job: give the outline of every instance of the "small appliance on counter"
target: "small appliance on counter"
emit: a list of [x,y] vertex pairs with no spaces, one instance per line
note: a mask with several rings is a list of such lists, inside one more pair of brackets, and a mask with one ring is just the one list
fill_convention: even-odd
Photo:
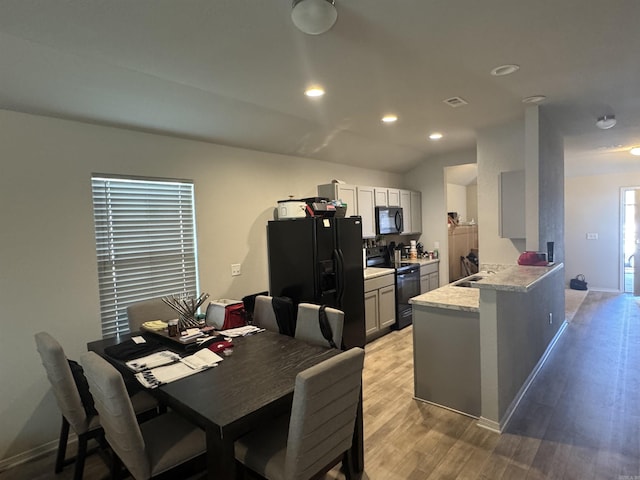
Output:
[[518,261],[518,265],[527,266],[548,266],[547,253],[543,252],[525,251],[519,256]]
[[279,200],[277,203],[277,219],[303,218],[306,217],[306,203],[302,200],[298,199],[294,199],[291,195],[288,200]]

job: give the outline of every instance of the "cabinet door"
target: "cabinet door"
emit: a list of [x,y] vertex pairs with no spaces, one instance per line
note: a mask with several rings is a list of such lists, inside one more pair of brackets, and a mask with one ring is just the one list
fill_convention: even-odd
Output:
[[375,222],[374,189],[371,187],[364,187],[358,186],[357,189],[358,213],[362,218],[362,234],[363,238],[372,238],[376,236],[375,231]]
[[421,192],[410,192],[411,218],[411,225],[413,233],[422,233],[422,223],[421,200]]
[[395,307],[395,285],[391,285],[379,289],[379,322],[380,328],[388,327],[392,325],[396,322]]
[[384,207],[388,206],[387,188],[374,188],[375,198],[375,206],[380,207]]
[[379,297],[378,290],[374,290],[369,292],[365,292],[364,298],[365,314],[365,327],[366,335],[369,335],[378,331]]
[[387,196],[388,206],[392,206],[399,207],[400,205],[400,190],[398,189],[387,189]]
[[435,272],[428,275],[428,291],[431,291],[436,289],[439,288],[439,272]]
[[336,184],[337,186],[336,194],[337,200],[341,200],[342,202],[347,204],[346,216],[358,215],[357,190],[356,186],[352,185],[340,184]]
[[420,278],[420,290],[421,294],[430,291],[429,275],[427,274],[425,275],[421,275]]
[[411,216],[412,218],[411,209],[411,192],[406,190],[400,190],[400,205],[403,210],[403,227],[402,234],[412,233]]

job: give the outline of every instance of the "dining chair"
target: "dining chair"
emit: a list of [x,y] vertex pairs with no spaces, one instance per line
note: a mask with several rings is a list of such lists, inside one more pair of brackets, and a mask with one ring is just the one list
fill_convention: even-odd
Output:
[[279,332],[279,328],[272,303],[273,297],[265,295],[258,295],[255,299],[253,319],[255,325],[268,330],[276,332]]
[[135,332],[140,331],[142,324],[147,321],[160,320],[166,321],[178,318],[177,312],[172,308],[166,304],[158,297],[130,304],[127,308],[127,313],[130,331]]
[[[195,459],[203,460],[206,449],[206,433],[173,411],[155,417],[141,424],[138,423],[121,374],[110,364],[94,352],[87,352],[81,356],[81,363],[84,368],[100,419],[104,429],[106,439],[114,453],[114,461],[112,465],[112,477],[118,478],[122,462],[136,480],[146,480],[182,466]],[[176,478],[184,478],[177,474]]]
[[[59,409],[62,415],[62,423],[54,471],[59,474],[65,466],[75,462],[74,480],[82,479],[89,440],[96,439],[101,442],[104,434],[99,416],[87,414],[69,362],[60,343],[47,332],[40,332],[35,334],[35,342],[48,378]],[[158,407],[157,401],[151,396],[144,392],[140,392],[131,397],[136,413],[151,412]],[[66,459],[66,450],[70,427],[75,432],[78,438],[77,453],[75,457]]]
[[326,318],[332,331],[326,335],[331,337],[335,345],[331,345],[327,338],[323,333],[320,318],[320,306],[308,303],[299,303],[298,308],[295,335],[296,339],[322,346],[334,346],[334,348],[341,348],[344,322],[344,312],[335,308],[325,307]]
[[[347,461],[352,443],[358,404],[360,398],[364,351],[357,346],[303,371],[296,376],[291,414],[284,415],[235,441],[235,458],[246,468],[270,480],[308,480],[328,471],[341,460]],[[350,478],[350,468],[345,468],[346,478]]]

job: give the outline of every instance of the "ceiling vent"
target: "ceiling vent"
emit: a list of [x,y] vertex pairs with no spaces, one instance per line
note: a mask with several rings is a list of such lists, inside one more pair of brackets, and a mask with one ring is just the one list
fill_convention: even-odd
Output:
[[444,103],[448,104],[450,107],[455,108],[465,105],[469,104],[468,103],[467,101],[460,97],[451,97],[451,98],[444,100]]

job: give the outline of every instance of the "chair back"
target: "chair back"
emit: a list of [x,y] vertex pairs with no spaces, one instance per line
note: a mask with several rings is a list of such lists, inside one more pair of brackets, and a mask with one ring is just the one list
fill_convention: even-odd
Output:
[[127,308],[127,313],[129,324],[129,328],[132,333],[140,330],[142,324],[147,321],[160,320],[166,321],[178,318],[178,313],[166,304],[159,297],[154,299],[145,300],[131,304]]
[[[321,346],[329,346],[328,340],[324,336],[321,329],[319,317],[320,306],[308,303],[300,303],[298,307],[295,338],[301,340]],[[344,320],[344,312],[326,306],[325,311],[332,332],[333,340],[337,348],[341,348]]]
[[255,325],[277,333],[279,332],[279,328],[272,303],[272,297],[265,295],[258,295],[255,299],[253,318]]
[[299,373],[296,378],[286,453],[284,478],[288,480],[304,480],[312,477],[351,447],[360,392],[365,350],[355,347]]
[[105,434],[107,441],[134,478],[149,478],[151,474],[151,466],[146,451],[146,446],[121,374],[110,364],[94,352],[87,352],[81,356],[81,363],[84,369]]
[[66,356],[61,345],[47,332],[40,332],[35,334],[35,342],[57,403],[59,409],[75,432],[79,435],[88,432],[90,422],[84,408]]

